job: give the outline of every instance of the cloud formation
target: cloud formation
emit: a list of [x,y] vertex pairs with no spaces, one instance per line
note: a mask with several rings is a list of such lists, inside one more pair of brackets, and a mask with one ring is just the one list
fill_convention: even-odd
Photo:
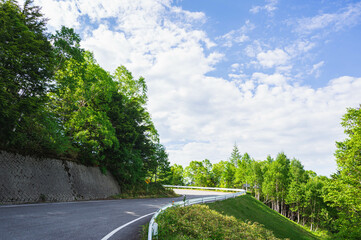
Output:
[[[335,147],[334,141],[343,139],[342,129],[338,124],[347,107],[356,107],[359,102],[359,94],[361,90],[361,78],[346,76],[341,76],[329,81],[327,85],[316,89],[293,82],[294,76],[290,72],[295,64],[294,60],[303,56],[315,47],[315,43],[306,38],[300,38],[281,46],[273,46],[252,38],[249,34],[257,26],[249,21],[245,22],[244,26],[212,40],[202,26],[207,20],[205,13],[187,11],[173,5],[171,0],[159,0],[87,1],[83,0],[73,1],[37,0],[36,4],[43,6],[43,10],[49,20],[49,30],[59,29],[60,25],[74,27],[83,37],[82,46],[92,51],[100,64],[111,72],[119,65],[124,65],[137,77],[144,76],[148,85],[149,102],[148,107],[160,135],[162,143],[167,147],[171,162],[185,165],[194,160],[202,160],[207,158],[214,162],[228,158],[236,141],[241,151],[250,153],[252,157],[262,161],[269,154],[274,155],[283,150],[288,156],[300,159],[307,169],[311,169],[321,174],[329,174],[335,171],[335,164],[333,154]],[[230,47],[246,41],[250,43],[240,50],[251,59],[250,63],[232,62],[231,71],[226,77],[212,77],[212,71],[227,58],[227,53],[222,46]],[[337,25],[336,17],[344,16],[348,19],[357,19],[357,5],[352,9],[346,8],[335,16],[317,17],[300,20],[298,31],[303,32],[313,31],[322,27],[318,22]],[[276,10],[277,1],[267,1],[267,5],[253,7],[250,12],[255,13],[263,10],[270,14]],[[316,74],[324,64],[324,60],[312,64],[307,74]],[[255,71],[247,74],[243,71],[248,66],[255,66]]]
[[305,34],[310,34],[316,31],[324,30],[326,27],[328,31],[339,31],[348,27],[355,25],[361,21],[361,2],[357,2],[359,3],[350,4],[345,8],[341,9],[335,13],[325,13],[312,17],[306,18],[302,18],[297,21],[297,25],[296,30],[298,33]]
[[263,6],[253,6],[250,10],[250,12],[255,14],[258,13],[263,10],[267,12],[268,14],[272,15],[275,10],[277,9],[276,5],[278,4],[278,0],[266,0],[266,4]]
[[289,58],[289,55],[284,51],[281,49],[277,48],[274,50],[269,50],[266,52],[261,52],[257,54],[257,59],[262,66],[265,67],[269,68],[275,66],[284,65],[288,62]]

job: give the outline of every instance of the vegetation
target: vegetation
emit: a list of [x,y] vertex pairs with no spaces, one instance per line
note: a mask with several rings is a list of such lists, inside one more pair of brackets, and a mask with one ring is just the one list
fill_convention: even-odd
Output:
[[285,238],[301,240],[312,239],[319,239],[310,232],[306,230],[299,225],[291,221],[287,218],[273,210],[261,202],[257,200],[253,197],[248,194],[240,197],[225,200],[225,201],[216,202],[207,204],[209,208],[223,214],[223,215],[232,216],[239,220],[246,222],[256,222],[263,225],[266,229],[271,230],[276,237],[281,238]]
[[361,151],[361,105],[358,109],[350,108],[347,111],[342,120],[342,125],[345,129],[345,133],[348,137],[342,142],[337,142],[337,150],[335,155],[338,167],[338,172],[332,176],[332,178],[324,188],[325,193],[324,196],[325,200],[333,207],[337,210],[337,217],[334,219],[333,226],[337,233],[337,236],[341,238],[355,239],[359,239],[361,235]]
[[285,153],[279,153],[274,160],[270,155],[264,161],[256,161],[246,153],[242,155],[235,144],[230,160],[212,164],[209,160],[193,161],[185,169],[178,165],[170,166],[164,146],[160,144],[158,133],[147,110],[147,88],[145,79],[141,77],[137,79],[123,66],[119,66],[114,73],[107,72],[96,62],[91,52],[80,48],[80,37],[71,29],[63,27],[51,36],[45,31],[46,20],[32,0],[26,0],[22,8],[13,0],[0,0],[0,149],[35,155],[75,159],[84,164],[99,166],[103,171],[109,170],[122,186],[132,186],[142,183],[148,178],[155,182],[174,184],[185,184],[201,186],[246,188],[258,199],[286,217],[307,226],[312,230],[320,228],[327,229],[340,239],[358,239],[361,234],[361,123],[361,108],[349,108],[341,121],[348,138],[341,142],[337,142],[336,159],[339,171],[331,179],[306,170],[298,159],[288,159]]
[[159,231],[158,240],[167,239],[167,240],[176,239],[207,239],[211,240],[238,239],[271,239],[278,239],[272,233],[272,232],[266,229],[261,225],[255,222],[255,223],[239,221],[235,218],[231,216],[226,216],[211,209],[205,205],[191,205],[193,206],[181,207],[177,207],[169,208],[157,217],[157,222],[159,225]]
[[288,218],[304,226],[308,226],[310,230],[315,231],[322,229],[331,232],[334,239],[359,239],[361,219],[361,108],[349,108],[341,121],[348,138],[342,142],[337,142],[337,150],[335,154],[339,171],[330,178],[319,176],[313,171],[306,170],[298,159],[289,159],[283,151],[277,155],[275,159],[268,155],[267,160],[259,161],[255,160],[246,153],[241,155],[236,144],[228,161],[222,161],[212,165],[209,160],[193,161],[184,169],[177,165],[171,167],[169,175],[174,177],[165,180],[169,184],[176,184],[183,183],[196,186],[211,187],[244,188],[251,192],[255,198],[264,202],[267,206]]
[[173,190],[164,188],[160,183],[159,183],[152,182],[148,184],[144,183],[141,183],[134,186],[126,186],[122,189],[122,193],[121,194],[112,196],[111,198],[116,199],[122,199],[143,198],[163,198],[176,197],[180,196],[176,194]]
[[27,154],[63,158],[71,158],[84,164],[98,166],[103,170],[109,170],[123,187],[143,183],[147,177],[157,181],[159,176],[166,177],[163,173],[170,169],[167,154],[164,147],[160,144],[158,134],[146,107],[147,101],[147,88],[144,78],[135,79],[124,66],[119,66],[113,74],[106,71],[96,62],[91,52],[80,48],[80,37],[71,29],[64,27],[51,36],[45,32],[46,21],[37,6],[33,6],[32,0],[26,0],[23,8],[20,8],[15,0],[0,0],[0,149]]

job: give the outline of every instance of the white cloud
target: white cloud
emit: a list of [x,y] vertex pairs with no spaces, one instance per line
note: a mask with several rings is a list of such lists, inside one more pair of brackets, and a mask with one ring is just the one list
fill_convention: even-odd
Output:
[[320,70],[324,64],[324,61],[321,61],[313,65],[311,71],[310,69],[309,74],[311,74],[315,75],[316,79],[317,78],[320,76],[321,72],[321,70]]
[[[284,151],[288,156],[300,159],[307,169],[312,169],[319,173],[328,174],[335,171],[335,164],[333,154],[335,147],[334,141],[343,139],[343,134],[339,122],[347,107],[355,107],[359,102],[359,94],[361,90],[361,78],[343,77],[332,80],[326,87],[316,89],[291,84],[291,79],[280,71],[270,74],[260,72],[254,73],[250,79],[241,71],[239,62],[232,65],[234,72],[228,77],[237,79],[231,82],[224,79],[206,76],[225,55],[221,52],[205,50],[204,45],[210,49],[214,44],[204,31],[199,29],[198,24],[203,24],[206,18],[205,14],[186,11],[172,6],[170,1],[136,0],[118,1],[89,1],[79,0],[73,9],[70,1],[57,2],[49,0],[47,6],[62,6],[60,11],[44,11],[51,20],[48,24],[55,29],[61,24],[69,22],[79,29],[83,29],[83,24],[88,25],[89,31],[80,33],[84,36],[83,46],[93,51],[98,62],[108,70],[113,70],[117,66],[123,64],[137,77],[143,74],[148,84],[149,103],[148,107],[163,142],[169,151],[171,163],[187,164],[192,160],[202,160],[206,157],[213,162],[228,159],[235,141],[243,152],[248,151],[252,157],[262,160],[269,154],[275,155],[280,151]],[[268,70],[272,67],[286,71],[292,58],[314,46],[305,40],[287,48],[263,51],[260,42],[254,41],[245,50],[247,55],[258,60],[258,64]],[[272,13],[275,9],[276,1],[272,1],[264,10]],[[92,26],[84,22],[84,16],[88,16],[92,22]],[[117,25],[111,24],[106,18],[111,18]],[[315,71],[321,67],[320,63],[314,65]]]
[[255,14],[260,12],[260,11],[264,10],[270,15],[272,15],[275,10],[277,9],[276,5],[278,4],[278,0],[266,0],[266,4],[263,6],[253,6],[250,10],[250,12]]
[[250,39],[246,34],[251,31],[255,28],[255,25],[253,24],[248,20],[247,20],[244,25],[240,28],[236,30],[232,30],[224,35],[217,38],[219,40],[220,40],[222,45],[226,47],[232,47],[234,43],[235,43],[239,44],[250,40]]
[[71,28],[75,28],[79,27],[79,23],[77,19],[79,16],[79,10],[77,4],[73,1],[55,1],[39,0],[35,0],[35,4],[42,7],[42,11],[49,19],[48,26],[50,26],[49,30],[52,31],[58,30],[63,25]]
[[252,43],[252,44],[246,46],[244,50],[246,55],[249,57],[253,58],[257,56],[258,53],[262,52],[262,49],[261,44],[258,40],[254,40]]
[[273,75],[269,75],[262,73],[257,72],[252,75],[253,80],[254,79],[257,80],[259,84],[273,85],[277,86],[281,86],[287,83],[287,81],[286,77],[278,73],[272,74]]
[[330,29],[327,31],[339,31],[349,26],[352,26],[359,23],[361,19],[361,2],[357,2],[359,3],[352,4],[336,13],[327,13],[321,14],[317,16],[308,18],[303,18],[298,21],[298,25],[296,31],[303,34],[307,34],[327,28]]
[[287,63],[290,57],[289,56],[286,52],[281,49],[277,48],[274,50],[269,50],[266,52],[261,52],[257,54],[257,59],[262,66],[265,67],[269,68],[274,66],[283,65]]

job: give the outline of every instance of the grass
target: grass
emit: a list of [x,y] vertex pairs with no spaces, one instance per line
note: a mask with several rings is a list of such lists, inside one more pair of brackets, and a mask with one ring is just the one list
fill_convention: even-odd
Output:
[[[191,239],[214,240],[246,239],[251,240],[277,240],[273,233],[257,223],[253,223],[240,221],[232,216],[227,216],[211,209],[205,205],[191,205],[193,206],[181,207],[175,207],[169,208],[158,216],[156,220],[159,229],[158,240],[186,240]],[[143,227],[143,239],[145,239],[146,231],[146,227]]]
[[288,238],[292,240],[315,240],[320,238],[316,236],[312,233],[306,230],[299,225],[288,219],[282,215],[271,209],[267,206],[253,197],[249,195],[245,195],[233,199],[229,199],[224,201],[211,203],[207,204],[209,208],[228,216],[232,216],[239,220],[244,221],[257,222],[263,225],[268,229],[272,231],[276,237],[281,238]]
[[[169,240],[188,239],[266,239],[314,240],[323,239],[331,239],[327,234],[316,236],[314,233],[283,216],[270,208],[250,195],[243,195],[243,196],[235,198],[203,205],[194,205],[186,207],[177,207],[169,208],[163,213],[159,215],[156,221],[159,225],[158,229],[159,233],[159,240],[165,239]],[[146,224],[143,228],[143,239],[147,239],[148,227]]]

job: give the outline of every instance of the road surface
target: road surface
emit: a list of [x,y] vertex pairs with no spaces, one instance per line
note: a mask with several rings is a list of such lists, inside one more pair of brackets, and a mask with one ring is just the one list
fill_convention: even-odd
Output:
[[[183,197],[176,198],[140,199],[105,200],[97,201],[70,202],[58,203],[27,204],[19,205],[0,205],[0,239],[11,240],[57,239],[64,240],[72,239],[101,240],[105,237],[109,239],[126,240],[139,239],[139,233],[141,226],[149,222],[152,215],[147,215],[154,212],[162,206],[173,201],[181,201]],[[216,192],[193,190],[187,190],[175,189],[175,192],[187,196],[187,199],[208,196],[226,194],[222,192]],[[110,232],[122,228],[110,236]],[[132,223],[129,223],[141,217],[142,218]]]

